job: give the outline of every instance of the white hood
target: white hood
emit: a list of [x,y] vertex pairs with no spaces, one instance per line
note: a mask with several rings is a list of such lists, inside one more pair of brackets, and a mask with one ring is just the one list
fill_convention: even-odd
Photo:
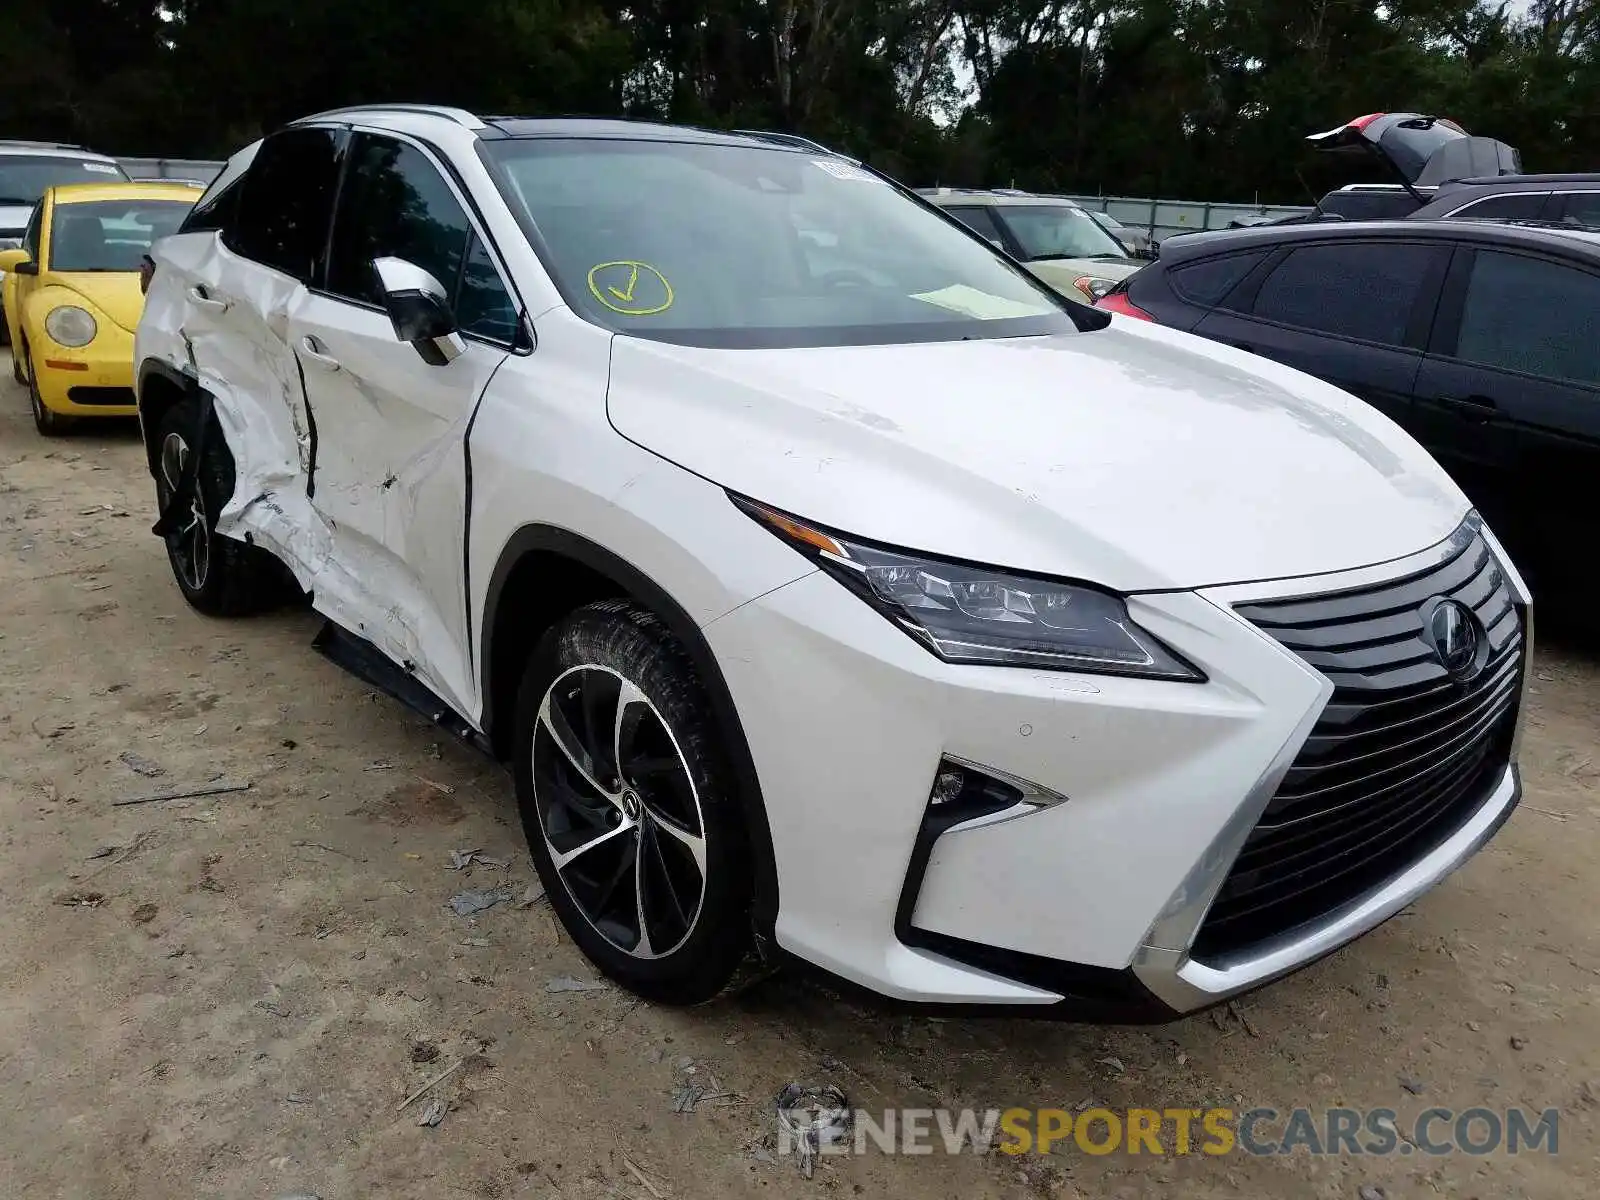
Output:
[[1464,497],[1426,453],[1391,421],[1343,392],[1291,369],[1178,332],[1117,317],[1109,329],[1079,335],[922,344],[764,351],[687,348],[621,336],[614,338],[609,403],[610,419],[622,435],[735,492],[867,540],[1024,571],[1082,579],[1123,591],[1196,587],[1351,569],[1411,554],[1449,536],[1469,508]]

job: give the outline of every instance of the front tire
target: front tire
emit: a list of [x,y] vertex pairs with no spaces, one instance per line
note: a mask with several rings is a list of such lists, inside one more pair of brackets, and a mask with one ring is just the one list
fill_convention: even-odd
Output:
[[[238,616],[268,609],[281,597],[283,571],[277,560],[259,548],[216,533],[217,519],[234,490],[235,477],[233,460],[214,416],[211,421],[188,512],[181,517],[178,528],[164,538],[173,575],[186,600],[200,612],[214,616]],[[187,400],[168,411],[158,425],[157,494],[160,511],[165,511],[199,441],[200,406]]]
[[514,774],[525,833],[543,886],[569,935],[606,976],[650,1001],[681,1006],[710,1000],[728,988],[750,948],[752,890],[747,842],[733,777],[716,720],[687,652],[652,613],[620,599],[589,605],[565,617],[545,635],[526,669],[518,700]]
[[[25,345],[21,349],[21,355],[28,363],[24,381],[29,391],[30,405],[37,431],[44,437],[60,437],[70,432],[75,422],[72,418],[57,414],[43,403],[37,382],[37,372],[31,360],[31,353]],[[14,357],[14,373],[17,370]]]

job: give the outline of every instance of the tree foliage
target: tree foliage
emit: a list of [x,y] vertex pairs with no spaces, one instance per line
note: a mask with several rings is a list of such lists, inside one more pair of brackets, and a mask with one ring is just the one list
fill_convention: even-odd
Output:
[[54,0],[3,0],[10,13],[0,24],[0,136],[65,139],[132,156],[220,156],[290,117],[341,104],[401,99],[450,103],[489,113],[620,115],[712,125],[793,130],[862,155],[910,182],[1183,196],[1192,199],[1292,201],[1334,181],[1302,152],[1303,136],[1372,110],[1433,111],[1520,147],[1528,170],[1600,169],[1600,0],[430,0]]

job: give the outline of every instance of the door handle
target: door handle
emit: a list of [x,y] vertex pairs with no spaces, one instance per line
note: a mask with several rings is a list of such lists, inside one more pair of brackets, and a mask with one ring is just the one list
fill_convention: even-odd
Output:
[[1471,394],[1464,396],[1441,397],[1447,402],[1479,410],[1490,412],[1498,411],[1498,404],[1492,397],[1482,394]]
[[200,285],[194,285],[188,291],[188,299],[198,308],[219,314],[225,313],[231,306],[229,301],[214,297],[208,294],[205,288]]
[[321,369],[331,372],[341,370],[341,365],[337,359],[325,353],[325,349],[318,339],[311,335],[305,335],[299,341],[299,352],[310,362]]

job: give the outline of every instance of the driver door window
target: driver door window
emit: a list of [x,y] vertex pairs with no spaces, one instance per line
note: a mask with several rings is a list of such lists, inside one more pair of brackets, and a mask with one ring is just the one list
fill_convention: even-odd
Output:
[[355,139],[335,221],[328,268],[328,291],[341,298],[381,308],[384,299],[371,263],[381,257],[401,258],[431,273],[454,299],[461,331],[508,344],[515,338],[515,308],[486,248],[474,235],[468,216],[444,176],[421,149],[396,139],[358,133]]

